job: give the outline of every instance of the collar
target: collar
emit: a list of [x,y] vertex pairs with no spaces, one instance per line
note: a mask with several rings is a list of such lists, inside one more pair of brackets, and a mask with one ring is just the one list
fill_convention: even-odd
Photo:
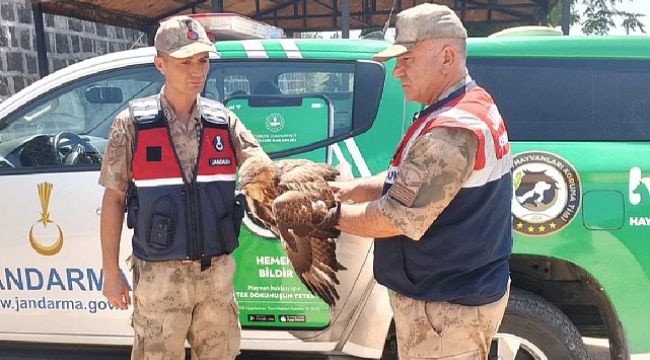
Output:
[[419,112],[414,115],[413,120],[429,114],[443,107],[450,102],[454,100],[460,96],[465,94],[469,90],[476,86],[475,82],[470,75],[466,75],[465,77],[455,83],[443,92],[437,100],[432,104],[426,107]]
[[[166,120],[170,123],[177,121],[179,121],[179,117],[175,112],[170,105],[163,92],[164,86],[162,87],[159,94],[160,104],[161,108],[165,116]],[[191,117],[194,121],[189,121],[187,125],[188,127],[194,123],[198,123],[200,118],[199,109],[199,98],[198,96],[194,106],[193,106]]]

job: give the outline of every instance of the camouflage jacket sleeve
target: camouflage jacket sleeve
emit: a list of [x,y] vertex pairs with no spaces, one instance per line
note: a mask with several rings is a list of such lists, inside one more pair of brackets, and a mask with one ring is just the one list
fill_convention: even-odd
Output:
[[454,128],[435,128],[417,138],[399,167],[399,173],[394,183],[387,193],[379,199],[378,207],[380,212],[399,230],[407,236],[415,240],[419,240],[430,226],[457,194],[464,182],[469,178],[474,166],[474,160],[477,149],[477,140],[474,134],[467,130]]
[[126,192],[131,178],[131,169],[132,147],[135,132],[134,123],[127,109],[117,115],[111,127],[106,145],[101,168],[99,180],[99,184],[104,187]]
[[247,159],[254,156],[264,157],[268,159],[268,155],[264,151],[250,131],[246,128],[240,119],[232,112],[228,110],[228,117],[232,136],[233,144],[235,149],[237,161],[237,166],[240,166]]

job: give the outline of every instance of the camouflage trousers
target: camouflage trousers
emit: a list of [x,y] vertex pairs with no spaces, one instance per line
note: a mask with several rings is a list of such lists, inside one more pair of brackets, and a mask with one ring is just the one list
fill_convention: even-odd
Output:
[[502,298],[495,302],[480,306],[466,306],[443,302],[426,302],[412,299],[400,294],[391,291],[391,306],[393,310],[396,329],[399,359],[403,360],[410,359],[479,360],[486,360],[489,352],[491,340],[499,327],[508,301],[509,289]]
[[192,359],[203,360],[232,360],[238,355],[240,347],[240,328],[238,320],[238,311],[233,294],[233,280],[235,269],[234,259],[228,255],[213,258],[211,267],[201,272],[199,261],[173,261],[151,262],[132,257],[134,293],[133,299],[134,309],[132,323],[135,334],[131,360],[174,360],[185,359],[185,339],[191,345]]

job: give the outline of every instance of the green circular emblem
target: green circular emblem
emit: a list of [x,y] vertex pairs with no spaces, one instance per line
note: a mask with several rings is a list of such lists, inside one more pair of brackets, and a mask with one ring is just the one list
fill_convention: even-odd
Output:
[[537,151],[518,153],[513,159],[514,166],[513,173],[513,201],[512,205],[513,227],[517,233],[528,236],[542,236],[554,233],[562,229],[573,220],[579,209],[581,202],[581,186],[579,176],[573,165],[555,154]]
[[277,113],[271,113],[266,117],[265,122],[266,129],[271,132],[276,133],[280,131],[284,128],[285,123],[285,119],[284,118],[281,114]]

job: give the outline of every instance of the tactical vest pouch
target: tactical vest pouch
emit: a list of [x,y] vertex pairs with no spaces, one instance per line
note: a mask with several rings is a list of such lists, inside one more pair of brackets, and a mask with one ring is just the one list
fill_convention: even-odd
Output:
[[240,233],[240,229],[244,215],[245,215],[246,205],[245,197],[242,193],[235,196],[233,204],[233,221],[236,237],[238,238]]
[[127,226],[129,229],[133,229],[137,223],[138,205],[137,192],[134,185],[130,184],[127,193],[126,212],[127,210]]
[[164,252],[173,246],[176,227],[177,212],[176,205],[170,196],[164,195],[155,200],[151,207],[152,211],[149,220],[149,231],[146,237],[146,246],[150,247],[153,251],[159,251]]
[[243,204],[243,196],[239,196],[234,198],[232,212],[222,218],[219,223],[220,237],[222,242],[222,246],[225,253],[232,253],[238,246],[238,239],[241,225],[245,210]]
[[151,226],[148,243],[151,247],[159,249],[164,249],[168,248],[171,244],[173,240],[174,228],[174,220],[170,217],[158,214],[154,214],[152,217]]
[[228,254],[232,253],[237,246],[238,242],[237,235],[233,223],[233,219],[231,214],[229,214],[219,221],[220,238],[222,245],[223,251]]

